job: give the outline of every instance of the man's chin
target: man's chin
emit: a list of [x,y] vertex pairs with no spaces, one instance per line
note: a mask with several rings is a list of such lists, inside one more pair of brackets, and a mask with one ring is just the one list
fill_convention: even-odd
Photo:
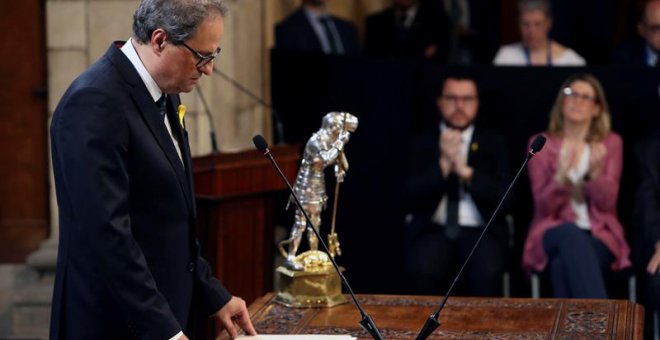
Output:
[[446,122],[446,125],[451,128],[459,130],[465,130],[470,124],[470,122]]
[[188,93],[192,91],[196,85],[190,84],[181,87],[178,92],[181,93]]

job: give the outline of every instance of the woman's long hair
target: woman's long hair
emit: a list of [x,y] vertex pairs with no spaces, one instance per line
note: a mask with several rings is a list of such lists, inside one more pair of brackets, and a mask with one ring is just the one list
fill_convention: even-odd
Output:
[[600,111],[598,115],[593,118],[589,131],[586,138],[586,142],[595,142],[602,141],[611,131],[611,119],[609,106],[607,102],[603,88],[601,84],[594,75],[586,74],[577,74],[570,77],[563,83],[558,92],[557,96],[550,113],[550,119],[548,127],[548,133],[554,135],[563,136],[563,126],[564,122],[563,113],[563,106],[566,96],[564,89],[568,87],[573,83],[577,81],[583,81],[591,85],[596,95],[595,101],[600,107]]

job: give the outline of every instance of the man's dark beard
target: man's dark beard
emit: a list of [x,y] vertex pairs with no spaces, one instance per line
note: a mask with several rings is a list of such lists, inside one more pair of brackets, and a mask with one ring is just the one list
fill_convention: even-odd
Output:
[[[444,122],[447,127],[458,130],[463,131],[473,124],[473,120],[469,121],[464,127],[460,127],[456,126],[449,121],[450,120],[445,119]],[[461,115],[465,116],[464,114]]]

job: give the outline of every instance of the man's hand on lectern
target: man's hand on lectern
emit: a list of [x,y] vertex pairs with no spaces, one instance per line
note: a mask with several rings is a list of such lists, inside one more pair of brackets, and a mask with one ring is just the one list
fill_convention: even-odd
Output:
[[238,330],[241,329],[249,335],[256,335],[256,332],[249,317],[249,314],[244,300],[238,297],[232,297],[229,302],[213,315],[218,318],[222,326],[228,333],[232,339],[236,338],[238,335]]

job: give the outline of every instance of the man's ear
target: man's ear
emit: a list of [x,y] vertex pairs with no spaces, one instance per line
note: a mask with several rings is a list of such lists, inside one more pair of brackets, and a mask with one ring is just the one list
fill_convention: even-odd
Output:
[[150,44],[153,50],[158,53],[163,51],[164,47],[167,42],[167,35],[165,31],[161,28],[158,28],[152,33],[150,41]]

